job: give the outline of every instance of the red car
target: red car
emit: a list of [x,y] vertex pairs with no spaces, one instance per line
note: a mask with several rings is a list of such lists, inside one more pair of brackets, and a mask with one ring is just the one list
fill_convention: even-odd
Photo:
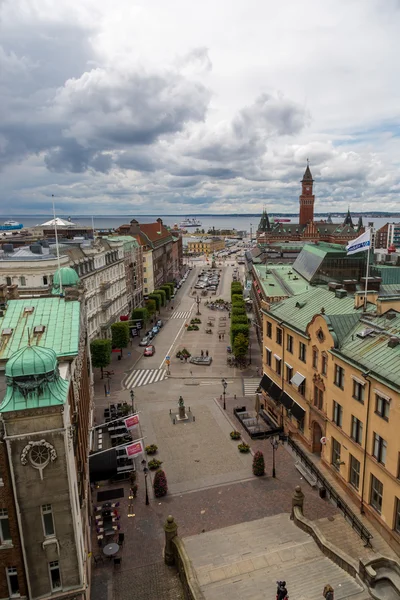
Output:
[[153,356],[155,353],[155,349],[154,345],[150,345],[146,347],[144,351],[144,356]]

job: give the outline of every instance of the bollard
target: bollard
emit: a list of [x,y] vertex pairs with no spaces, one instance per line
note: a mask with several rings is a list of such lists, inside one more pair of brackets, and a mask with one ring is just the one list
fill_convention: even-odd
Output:
[[193,416],[193,423],[195,420],[195,416]]
[[299,508],[302,514],[303,514],[304,499],[304,494],[302,491],[300,486],[296,486],[295,490],[292,497],[292,505],[291,520],[295,519],[294,518],[294,508],[297,507]]
[[177,524],[174,519],[170,514],[165,521],[164,527],[165,537],[164,560],[165,563],[170,566],[174,565],[175,561],[173,548],[172,541],[177,535]]
[[175,426],[176,422],[175,417],[173,420],[173,423]]
[[172,409],[170,409],[169,413],[171,416],[172,412]]

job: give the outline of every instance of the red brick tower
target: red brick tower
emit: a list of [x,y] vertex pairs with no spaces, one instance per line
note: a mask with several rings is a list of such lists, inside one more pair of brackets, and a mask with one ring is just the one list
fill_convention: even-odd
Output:
[[313,180],[309,166],[307,161],[307,167],[304,174],[302,181],[302,193],[299,198],[300,205],[299,224],[305,226],[309,222],[314,220],[314,203],[315,197],[313,194]]

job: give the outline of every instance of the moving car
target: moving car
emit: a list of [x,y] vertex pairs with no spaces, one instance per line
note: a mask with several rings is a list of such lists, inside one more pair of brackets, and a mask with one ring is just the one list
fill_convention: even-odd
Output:
[[156,324],[159,329],[161,329],[163,326],[163,321],[160,319],[159,319]]
[[189,362],[193,364],[200,365],[204,365],[208,366],[211,365],[212,359],[211,357],[203,356],[204,357],[198,356],[200,357],[191,357]]
[[151,342],[151,338],[148,337],[150,336],[145,335],[141,340],[139,344],[141,346],[148,346],[149,342],[150,340]]
[[149,345],[145,348],[144,352],[144,356],[153,356],[155,353],[155,349],[154,345]]
[[158,326],[156,324],[152,329],[152,331],[154,335],[158,334],[159,330]]

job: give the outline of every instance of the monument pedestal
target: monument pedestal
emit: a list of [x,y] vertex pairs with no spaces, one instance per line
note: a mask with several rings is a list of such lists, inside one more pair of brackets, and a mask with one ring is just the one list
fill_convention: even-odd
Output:
[[188,420],[188,416],[185,411],[185,406],[180,406],[179,409],[179,413],[180,414],[176,415],[177,422],[178,421]]

